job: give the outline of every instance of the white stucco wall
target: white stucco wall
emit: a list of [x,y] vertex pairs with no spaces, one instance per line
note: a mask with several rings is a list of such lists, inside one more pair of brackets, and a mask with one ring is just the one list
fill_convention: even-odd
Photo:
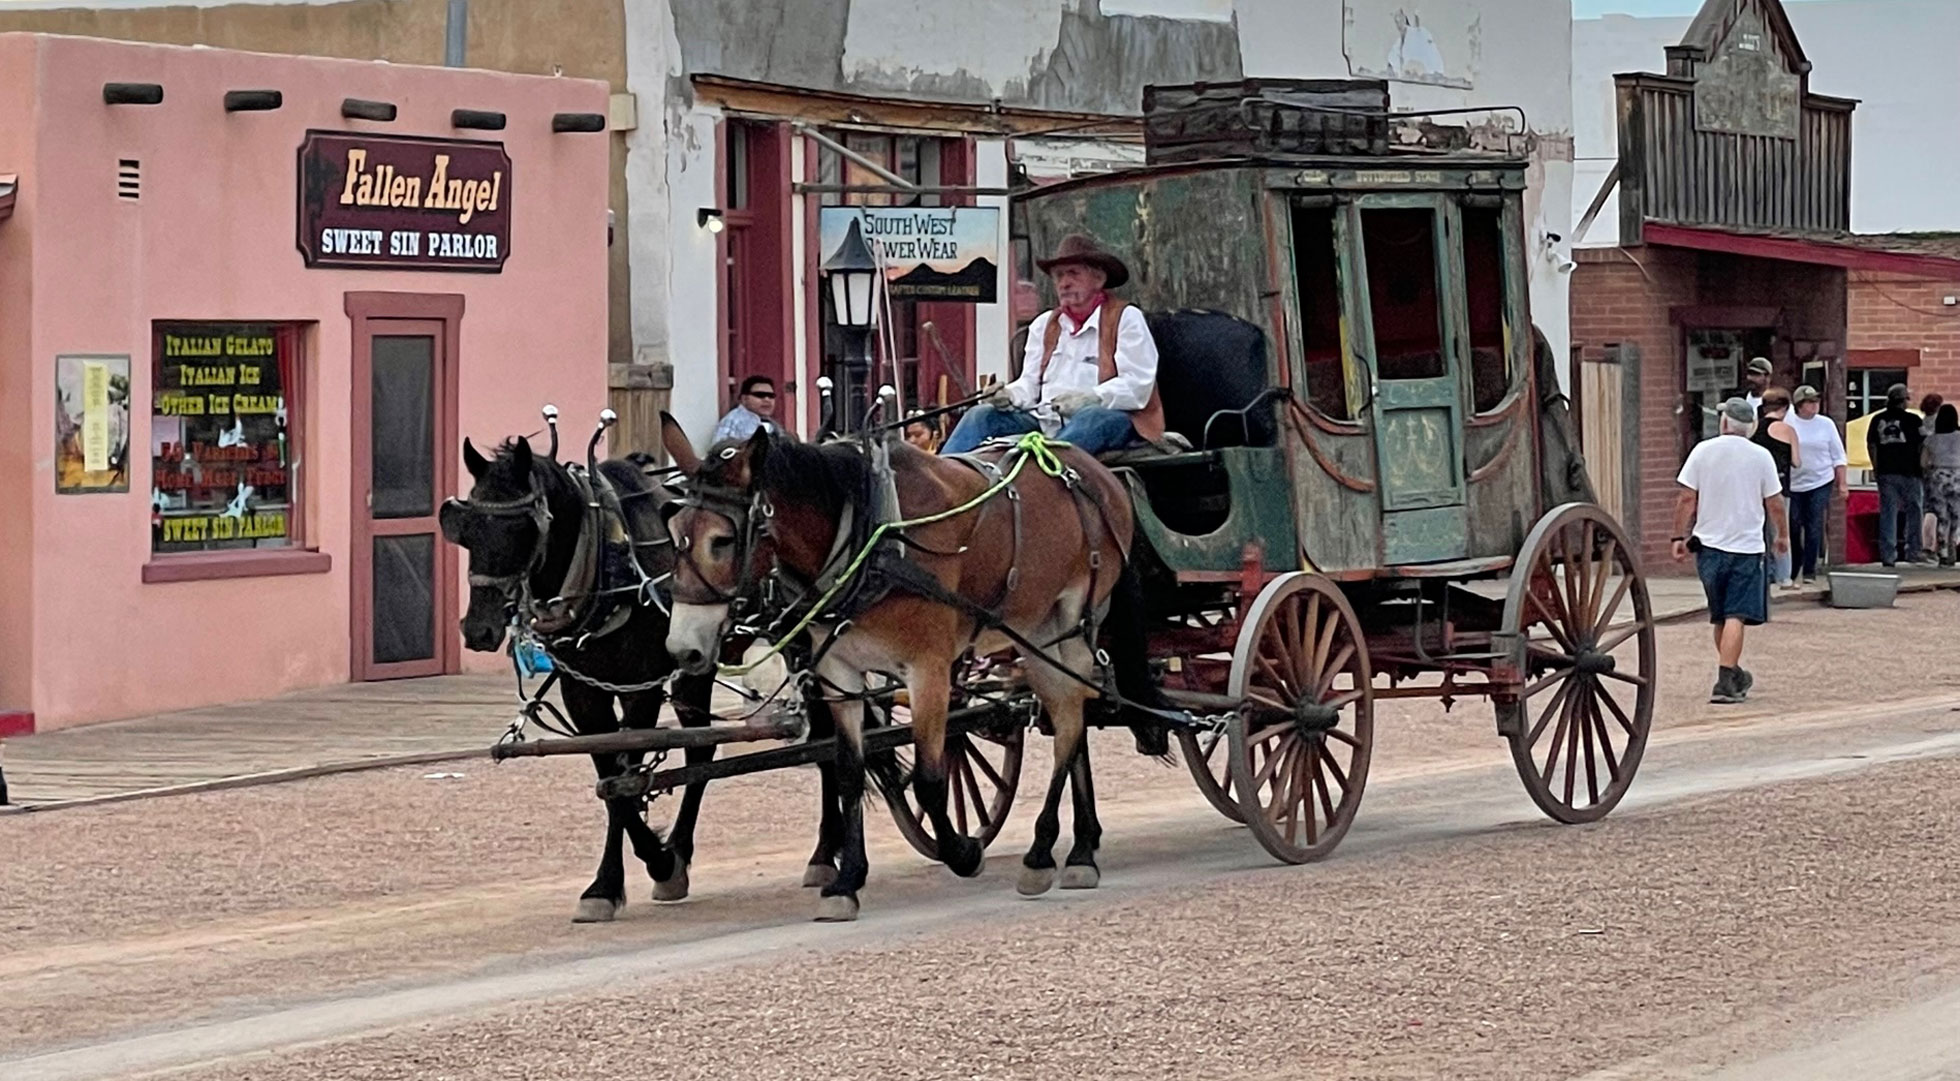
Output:
[[[1955,109],[1960,109],[1960,68],[1953,59],[1960,42],[1960,3],[1953,0],[1789,0],[1784,7],[1812,65],[1811,90],[1860,100],[1853,127],[1852,229],[1861,232],[1960,230],[1960,202],[1944,196],[1960,166],[1960,142],[1953,139]],[[1613,75],[1622,72],[1665,70],[1664,47],[1679,42],[1690,20],[1615,15],[1573,22],[1573,90],[1579,178],[1573,193],[1575,219],[1590,203],[1617,155]],[[1617,198],[1608,205],[1585,239],[1587,246],[1617,243]]]

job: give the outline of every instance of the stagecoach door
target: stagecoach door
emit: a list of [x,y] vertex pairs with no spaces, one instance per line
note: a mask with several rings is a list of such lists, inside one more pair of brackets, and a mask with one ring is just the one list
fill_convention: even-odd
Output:
[[454,547],[442,542],[436,516],[443,498],[455,489],[457,450],[454,321],[398,318],[365,318],[355,313],[352,366],[354,489],[352,553],[352,675],[360,681],[442,674],[459,670],[457,615],[459,571]]
[[1463,381],[1459,368],[1458,330],[1445,302],[1461,262],[1452,245],[1454,207],[1438,195],[1365,195],[1336,217],[1351,270],[1345,277],[1345,299],[1354,354],[1368,383],[1367,398],[1375,442],[1384,563],[1392,566],[1463,558],[1468,550],[1463,454]]

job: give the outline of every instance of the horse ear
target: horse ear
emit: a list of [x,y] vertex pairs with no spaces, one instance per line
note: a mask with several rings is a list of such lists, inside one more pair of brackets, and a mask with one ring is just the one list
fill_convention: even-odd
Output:
[[467,436],[463,441],[463,458],[465,465],[472,477],[480,480],[488,469],[490,464],[474,447]]
[[667,412],[661,411],[662,443],[669,457],[685,474],[693,475],[701,464],[686,434],[677,420]]
[[513,445],[511,459],[515,470],[519,476],[528,476],[531,471],[533,459],[533,452],[527,437],[519,436]]

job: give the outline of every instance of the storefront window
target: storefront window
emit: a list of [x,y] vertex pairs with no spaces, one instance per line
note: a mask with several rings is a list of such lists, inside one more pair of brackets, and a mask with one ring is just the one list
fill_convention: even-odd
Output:
[[1907,382],[1907,371],[1902,368],[1852,368],[1847,371],[1847,397],[1846,420],[1850,421],[1885,408],[1887,392],[1893,384]]
[[152,368],[151,447],[153,470],[152,552],[163,555],[223,550],[284,548],[295,545],[296,449],[290,419],[297,415],[294,401],[298,372],[298,328],[288,323],[156,323]]

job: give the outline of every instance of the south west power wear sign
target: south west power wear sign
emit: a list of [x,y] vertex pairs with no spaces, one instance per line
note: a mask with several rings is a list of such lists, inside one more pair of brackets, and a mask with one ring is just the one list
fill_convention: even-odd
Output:
[[307,266],[368,269],[499,272],[509,254],[513,191],[511,161],[502,143],[354,133],[309,131],[299,151],[298,245]]

